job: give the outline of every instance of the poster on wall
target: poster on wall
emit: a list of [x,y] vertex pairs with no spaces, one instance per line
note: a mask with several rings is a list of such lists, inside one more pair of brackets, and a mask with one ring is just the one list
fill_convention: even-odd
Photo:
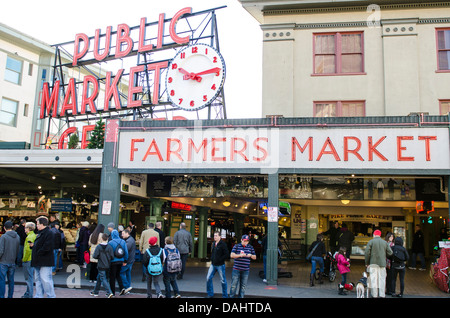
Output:
[[363,200],[364,198],[363,193],[364,195],[363,187],[364,183],[362,178],[348,178],[340,176],[336,176],[334,177],[317,177],[313,178],[312,186],[313,195],[313,199],[331,199],[340,200],[344,199],[353,200]]
[[170,176],[156,175],[151,174],[149,175],[148,176],[148,193],[150,197],[165,197],[170,196],[170,188],[172,181],[172,177]]
[[238,176],[222,176],[216,178],[216,197],[237,197],[256,198],[260,198],[267,197],[268,190],[268,186],[267,179],[263,177],[245,176],[244,177]]
[[302,176],[303,177],[293,176],[280,176],[279,187],[279,192],[280,198],[289,198],[308,199],[312,199],[312,177]]
[[175,197],[212,197],[214,193],[214,177],[200,176],[174,176],[171,183],[170,196]]
[[147,197],[147,174],[122,174],[121,177],[121,192],[136,196],[143,197]]

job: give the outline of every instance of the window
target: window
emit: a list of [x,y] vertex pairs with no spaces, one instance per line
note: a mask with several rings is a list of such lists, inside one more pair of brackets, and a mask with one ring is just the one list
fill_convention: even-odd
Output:
[[450,100],[441,100],[439,101],[440,107],[440,115],[448,115],[446,114],[450,112]]
[[20,85],[21,81],[22,67],[22,61],[12,58],[8,56],[7,59],[5,73],[5,80]]
[[450,29],[438,29],[437,32],[437,45],[438,65],[438,70],[450,70]]
[[338,32],[336,33],[326,33],[314,34],[314,74],[359,74],[364,72],[363,41],[363,32],[342,33]]
[[314,117],[365,117],[365,101],[330,101],[328,102],[314,102]]
[[29,104],[24,104],[24,108],[23,115],[24,117],[28,117],[29,109]]
[[16,126],[16,116],[18,107],[18,103],[19,102],[4,98],[3,97],[0,109],[0,123],[3,124],[11,126]]

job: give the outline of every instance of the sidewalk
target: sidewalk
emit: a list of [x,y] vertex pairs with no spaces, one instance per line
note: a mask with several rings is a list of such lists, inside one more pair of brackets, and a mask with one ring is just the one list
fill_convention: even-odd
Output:
[[[252,262],[247,288],[245,294],[246,298],[356,298],[356,290],[350,291],[347,296],[338,296],[337,286],[340,280],[339,274],[334,282],[329,282],[326,278],[322,285],[317,284],[313,287],[309,287],[309,276],[310,264],[298,261],[294,261],[279,265],[280,272],[292,272],[293,278],[279,278],[277,286],[269,286],[260,279],[258,273],[263,270],[262,262]],[[56,273],[53,277],[57,298],[92,298],[89,294],[95,285],[85,277],[86,271],[72,263],[64,262],[64,269]],[[202,262],[195,259],[189,259],[183,280],[177,281],[182,297],[197,298],[206,297],[206,277],[210,262]],[[450,295],[439,290],[431,281],[428,271],[417,271],[407,270],[405,281],[405,289],[404,298],[450,298]],[[142,282],[142,266],[141,262],[135,262],[132,271],[132,290],[130,294],[125,296],[115,296],[122,298],[146,298],[146,282]],[[15,277],[15,289],[14,298],[21,298],[25,289],[25,281],[23,275],[23,268],[16,268]],[[363,264],[355,261],[352,265],[352,270],[349,275],[347,281],[352,282],[358,281],[364,268]],[[220,280],[218,274],[214,278],[214,289],[216,298],[221,298],[221,291]],[[226,262],[226,275],[229,291],[231,280],[232,262]],[[102,288],[99,299],[105,294]],[[161,281],[160,286],[164,291],[164,285]],[[152,292],[155,298],[154,288]]]

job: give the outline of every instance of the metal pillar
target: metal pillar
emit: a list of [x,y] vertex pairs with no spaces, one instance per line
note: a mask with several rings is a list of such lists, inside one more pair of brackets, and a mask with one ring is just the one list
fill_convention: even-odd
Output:
[[114,126],[118,125],[118,120],[107,120],[105,127],[105,139],[103,153],[103,164],[101,173],[100,188],[100,194],[99,198],[100,202],[99,209],[98,222],[106,226],[110,222],[114,222],[116,229],[119,222],[120,188],[120,176],[117,168],[115,165],[115,150],[117,138],[117,133],[116,129],[110,129],[109,125]]
[[[266,277],[268,285],[277,285],[278,271],[278,216],[276,222],[268,222],[267,240],[266,267]],[[273,173],[268,175],[268,207],[276,207],[278,212],[279,204],[279,177],[278,173]]]
[[198,258],[202,259],[207,257],[207,235],[208,215],[209,209],[204,207],[200,207],[202,208],[199,208],[199,228],[198,249]]

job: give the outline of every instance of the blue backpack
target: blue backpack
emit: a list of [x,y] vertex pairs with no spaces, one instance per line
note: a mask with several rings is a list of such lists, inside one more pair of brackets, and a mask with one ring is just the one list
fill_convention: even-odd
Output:
[[162,274],[163,268],[161,261],[161,257],[160,256],[162,252],[162,250],[160,247],[159,253],[156,255],[152,255],[148,248],[146,251],[150,257],[149,263],[147,267],[147,269],[150,275],[154,275],[154,276]]

